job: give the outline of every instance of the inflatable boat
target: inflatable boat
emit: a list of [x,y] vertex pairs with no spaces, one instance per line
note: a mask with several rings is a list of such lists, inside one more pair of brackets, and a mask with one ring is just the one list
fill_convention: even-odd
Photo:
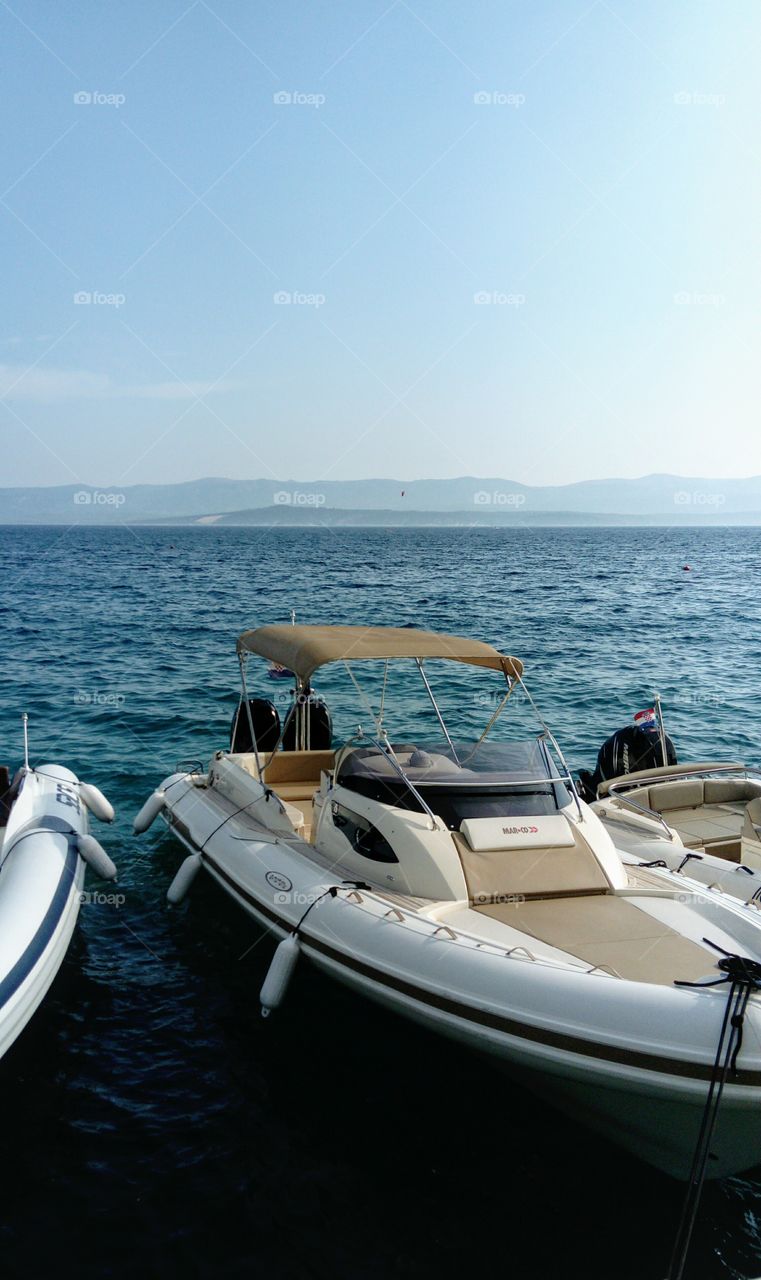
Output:
[[660,716],[653,719],[653,712],[641,712],[633,724],[616,731],[600,748],[594,773],[580,773],[580,788],[628,863],[661,861],[670,869],[730,895],[756,910],[761,910],[761,770],[735,762],[714,761],[679,763],[672,740],[664,733]]
[[0,768],[0,1057],[11,1046],[39,1006],[61,966],[77,921],[87,864],[102,878],[114,879],[116,870],[109,857],[88,830],[88,811],[104,821],[113,821],[114,810],[97,788],[81,782],[71,770],[51,763],[32,769],[28,764],[20,769],[11,783],[7,768]]
[[[280,1010],[300,956],[366,998],[490,1058],[557,1107],[675,1177],[720,1177],[761,1162],[761,919],[735,901],[663,866],[625,862],[600,817],[581,798],[562,753],[523,680],[523,663],[478,640],[401,628],[266,626],[240,635],[241,696],[232,742],[204,767],[171,773],[147,800],[134,822],[139,834],[160,815],[187,851],[167,896],[179,903],[202,869],[278,943],[259,998],[265,1015]],[[358,696],[362,726],[336,750],[327,706],[310,692],[313,674],[328,663],[343,672]],[[295,672],[294,699],[282,727],[271,701],[248,696],[247,667],[253,655]],[[391,684],[400,670],[419,680],[431,721],[390,725]],[[461,721],[469,726],[474,705],[494,707],[480,736],[448,726],[429,677],[441,665],[448,667]],[[529,702],[539,719],[537,733],[506,734],[504,713],[519,688],[521,712]],[[375,683],[367,697],[355,677],[355,666],[375,662]],[[488,680],[493,689],[472,696],[464,715],[462,689]],[[402,704],[413,706],[405,673]]]

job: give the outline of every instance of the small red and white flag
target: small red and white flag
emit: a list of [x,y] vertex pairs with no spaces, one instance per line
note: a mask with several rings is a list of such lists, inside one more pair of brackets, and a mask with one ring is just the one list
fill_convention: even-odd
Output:
[[657,729],[658,725],[657,717],[655,708],[649,708],[639,712],[634,715],[634,725],[637,727],[647,731],[651,731]]

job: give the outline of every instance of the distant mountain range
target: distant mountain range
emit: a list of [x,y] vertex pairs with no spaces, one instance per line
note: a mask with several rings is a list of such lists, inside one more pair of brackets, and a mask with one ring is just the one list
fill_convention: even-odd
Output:
[[761,477],[723,480],[657,474],[635,479],[592,480],[557,486],[531,486],[507,479],[470,477],[439,480],[401,480],[293,481],[202,479],[185,483],[104,487],[81,485],[0,489],[0,524],[108,524],[121,523],[246,524],[484,524],[561,523],[761,524]]

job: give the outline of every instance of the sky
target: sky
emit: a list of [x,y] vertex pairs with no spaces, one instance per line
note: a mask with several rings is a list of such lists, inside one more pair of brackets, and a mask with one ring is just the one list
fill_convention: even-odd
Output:
[[660,472],[715,477],[761,474],[757,342],[761,272],[758,243],[761,149],[761,13],[755,0],[626,3],[622,0],[300,0],[130,0],[130,4],[1,0],[3,151],[1,191],[0,485],[165,483],[209,476],[320,479],[500,476],[535,485]]

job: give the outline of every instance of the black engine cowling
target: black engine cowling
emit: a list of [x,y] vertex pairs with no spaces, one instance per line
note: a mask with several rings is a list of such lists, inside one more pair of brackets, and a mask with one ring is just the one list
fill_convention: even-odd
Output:
[[[629,725],[617,731],[605,741],[599,751],[594,772],[583,770],[578,774],[583,799],[590,800],[596,798],[598,788],[602,782],[622,775],[663,766],[663,756],[660,736],[657,732],[645,730],[635,725]],[[672,740],[666,735],[666,750],[668,766],[677,763],[676,751]]]
[[[267,753],[274,750],[280,738],[281,724],[277,709],[269,699],[253,698],[248,702],[257,747],[260,752]],[[234,753],[250,753],[254,748],[251,735],[251,727],[245,703],[241,702],[234,712],[231,727],[230,751]]]

